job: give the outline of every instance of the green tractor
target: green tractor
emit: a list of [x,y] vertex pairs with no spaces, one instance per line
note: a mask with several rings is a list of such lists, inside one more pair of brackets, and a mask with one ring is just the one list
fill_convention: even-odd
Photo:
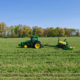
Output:
[[32,39],[24,42],[20,42],[22,43],[18,45],[22,47],[25,48],[31,47],[34,48],[41,48],[42,46],[41,42],[38,40],[38,36],[33,36],[30,38]]
[[59,37],[58,39],[58,42],[57,47],[58,47],[62,48],[66,50],[70,49],[71,50],[75,48],[75,47],[68,45],[67,39],[63,40],[65,41],[60,41]]

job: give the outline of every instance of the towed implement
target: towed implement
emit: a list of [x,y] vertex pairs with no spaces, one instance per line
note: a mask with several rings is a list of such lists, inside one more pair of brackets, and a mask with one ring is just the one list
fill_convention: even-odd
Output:
[[58,40],[58,44],[56,45],[47,45],[49,44],[43,45],[40,43],[42,42],[38,40],[38,36],[33,36],[30,38],[32,39],[24,42],[20,42],[22,43],[18,45],[24,48],[28,48],[29,47],[33,48],[37,48],[37,49],[42,47],[47,46],[53,47],[62,48],[66,50],[70,49],[71,50],[74,48],[76,48],[69,45],[68,44],[67,40],[65,39],[64,41],[60,41],[59,37]]
[[68,44],[67,40],[65,39],[64,41],[60,41],[59,37],[58,40],[58,44],[56,45],[48,45],[48,44],[44,46],[49,46],[53,47],[62,48],[66,50],[70,49],[71,50],[75,48],[76,47],[73,47],[69,45]]

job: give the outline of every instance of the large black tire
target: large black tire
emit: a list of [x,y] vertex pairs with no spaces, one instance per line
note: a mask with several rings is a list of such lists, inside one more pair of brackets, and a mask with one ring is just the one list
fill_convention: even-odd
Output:
[[62,46],[64,50],[66,46],[64,44],[63,46]]
[[41,46],[41,42],[37,41],[39,42],[35,42],[34,44],[34,48],[38,48],[36,49],[41,48],[42,44]]

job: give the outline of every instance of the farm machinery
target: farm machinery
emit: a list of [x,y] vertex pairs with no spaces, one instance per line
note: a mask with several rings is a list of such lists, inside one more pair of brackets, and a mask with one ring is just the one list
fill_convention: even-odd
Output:
[[32,47],[33,48],[37,48],[37,49],[42,47],[47,46],[53,47],[62,48],[66,50],[70,49],[73,50],[71,49],[76,48],[69,45],[68,44],[67,40],[65,39],[64,41],[60,41],[59,37],[58,40],[58,44],[56,45],[51,45],[45,44],[47,45],[42,45],[40,41],[38,40],[38,36],[33,36],[30,38],[32,39],[24,42],[20,42],[22,43],[18,45],[24,48]]
[[22,43],[18,45],[24,48],[32,47],[33,48],[39,48],[43,47],[41,43],[38,39],[38,36],[33,36],[30,38],[32,39],[24,42],[20,42]]
[[64,41],[60,41],[59,37],[58,40],[58,44],[56,45],[47,45],[49,44],[43,46],[49,46],[53,47],[62,48],[66,50],[70,49],[71,50],[75,48],[76,47],[73,47],[69,45],[68,44],[67,40],[65,39]]

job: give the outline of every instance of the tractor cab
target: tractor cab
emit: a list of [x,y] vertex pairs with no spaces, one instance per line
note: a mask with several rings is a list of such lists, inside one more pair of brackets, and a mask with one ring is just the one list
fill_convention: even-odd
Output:
[[39,41],[38,40],[38,36],[32,36],[31,38],[31,42]]

